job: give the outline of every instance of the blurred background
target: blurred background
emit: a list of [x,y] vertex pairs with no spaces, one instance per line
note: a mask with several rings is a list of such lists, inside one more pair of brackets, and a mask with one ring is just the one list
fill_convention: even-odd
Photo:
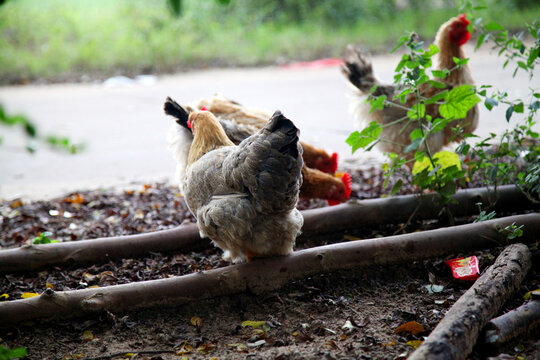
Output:
[[[343,159],[353,157],[344,141],[354,128],[348,109],[348,88],[336,61],[303,63],[311,60],[340,58],[349,42],[358,45],[374,54],[374,69],[382,80],[390,82],[399,57],[387,54],[406,31],[415,31],[429,44],[440,25],[458,12],[460,1],[382,0],[76,0],[0,0],[0,114],[7,114],[0,126],[0,200],[22,196],[44,198],[79,189],[125,185],[133,182],[172,181],[174,164],[164,139],[172,121],[163,114],[162,105],[167,95],[184,104],[220,93],[245,105],[270,110],[280,109],[299,125],[304,139],[332,151],[338,151]],[[530,85],[527,75],[502,70],[502,62],[486,45],[476,52],[474,38],[466,48],[477,84],[489,84],[512,91],[516,97],[526,94]],[[520,32],[540,14],[540,3],[536,0],[488,0],[472,2],[486,8],[478,12],[486,22],[494,20],[514,32]],[[485,114],[478,132],[482,135],[506,126],[503,109]],[[10,121],[24,126],[6,126]]]
[[[166,73],[219,66],[244,66],[265,65],[328,57],[340,57],[347,43],[357,43],[374,52],[386,52],[406,30],[415,31],[423,38],[430,41],[441,24],[457,12],[459,2],[455,0],[426,1],[416,0],[180,0],[173,1],[163,0],[8,0],[0,9],[0,80],[3,84],[42,81],[88,81],[117,74]],[[540,14],[540,2],[533,0],[487,0],[476,3],[488,6],[482,13],[485,21],[495,20],[510,30],[520,30]]]

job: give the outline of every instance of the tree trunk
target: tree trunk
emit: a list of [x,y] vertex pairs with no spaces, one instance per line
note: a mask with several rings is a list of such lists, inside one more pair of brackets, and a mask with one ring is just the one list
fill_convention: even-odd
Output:
[[[76,263],[102,263],[112,259],[142,256],[151,252],[174,253],[211,245],[208,239],[201,240],[196,225],[189,225],[151,233],[42,245],[33,245],[0,251],[0,273],[36,270],[47,266]],[[429,219],[436,218],[442,209],[438,202],[440,197],[436,194],[429,194],[424,196],[411,195],[359,201],[335,206],[303,211],[304,220],[303,237],[312,236],[318,234],[390,223],[406,222],[414,212],[411,220]],[[454,216],[468,216],[478,213],[477,203],[490,204],[495,194],[485,188],[458,191],[453,197],[458,203],[449,205]],[[514,185],[500,187],[497,193],[498,200],[494,209],[507,211],[528,209],[535,207]]]
[[482,342],[481,347],[482,351],[490,355],[496,355],[506,346],[511,342],[518,339],[522,340],[526,338],[533,338],[540,334],[540,296],[537,298],[488,322],[483,331]]
[[449,360],[466,359],[471,352],[478,338],[480,331],[489,320],[501,309],[504,304],[519,288],[531,265],[531,255],[526,245],[520,244],[514,244],[507,247],[499,256],[494,263],[449,310],[443,319],[423,343],[408,359],[413,360]]
[[0,327],[14,325],[27,320],[77,316],[107,310],[115,312],[145,307],[182,304],[188,302],[249,291],[258,294],[277,289],[291,281],[322,273],[373,265],[400,264],[432,257],[498,246],[508,243],[507,237],[501,229],[513,223],[524,226],[521,242],[533,242],[540,231],[540,214],[528,214],[454,227],[383,238],[334,244],[298,251],[286,257],[259,259],[249,263],[205,271],[174,278],[148,281],[98,288],[60,292],[48,290],[39,296],[28,299],[0,302]]

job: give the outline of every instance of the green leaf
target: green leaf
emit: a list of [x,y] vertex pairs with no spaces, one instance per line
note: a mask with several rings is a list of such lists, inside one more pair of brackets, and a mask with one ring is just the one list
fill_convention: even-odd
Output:
[[449,75],[449,71],[446,69],[442,70],[432,70],[432,75],[437,78],[443,79],[447,77]]
[[519,113],[523,113],[524,111],[524,105],[521,101],[520,103],[514,104],[514,112]]
[[414,142],[415,139],[423,137],[423,133],[422,133],[421,129],[417,128],[418,129],[413,130],[410,135],[411,140],[413,140]]
[[432,104],[440,100],[446,99],[446,98],[448,94],[448,90],[445,90],[441,92],[434,95],[430,98],[426,100],[426,104]]
[[377,140],[382,131],[382,126],[373,120],[366,128],[364,128],[361,132],[355,131],[346,139],[346,143],[350,145],[353,153],[360,148],[364,148],[371,144],[373,141]]
[[476,45],[475,50],[479,49],[482,45],[486,39],[486,38],[488,34],[484,33],[483,33],[479,35]]
[[37,133],[36,127],[31,123],[30,122],[26,122],[24,126],[25,128],[25,130],[28,136],[32,137],[36,137]]
[[378,109],[381,110],[383,109],[385,101],[386,101],[386,95],[380,95],[382,96],[374,97],[374,98],[370,100],[371,110],[370,108],[370,113],[371,113]]
[[1,360],[16,359],[23,358],[27,356],[27,349],[23,347],[16,348],[14,349],[10,349],[0,345],[0,358]]
[[514,106],[509,106],[509,107],[506,112],[505,117],[506,117],[506,121],[509,122],[514,111]]
[[[440,169],[436,172],[440,173],[439,172],[451,167],[454,166],[459,170],[461,170],[461,163],[457,154],[453,152],[447,151],[440,151],[433,155],[433,161],[436,166],[440,166]],[[425,170],[432,171],[433,167],[428,157],[424,157],[421,161],[416,161],[413,166],[412,174],[415,175]]]
[[498,101],[494,98],[486,98],[484,104],[487,109],[491,111],[491,110],[493,107],[498,105]]
[[182,0],[167,0],[167,2],[169,9],[174,16],[178,17],[181,15],[182,11]]
[[407,153],[414,150],[417,150],[422,143],[423,139],[422,137],[418,138],[415,138],[410,144],[406,146],[403,150],[404,153]]
[[440,82],[433,80],[428,80],[428,82],[432,87],[436,88],[443,89],[447,87],[447,85],[441,82]]
[[410,119],[413,119],[424,118],[426,109],[425,110],[425,105],[422,103],[417,103],[412,106],[411,110],[409,110],[407,114]]
[[492,21],[485,25],[485,29],[488,31],[503,31],[505,30],[503,26],[493,21]]
[[401,188],[403,184],[403,183],[402,179],[399,179],[394,185],[392,188],[391,193],[391,195],[393,195],[397,193]]
[[441,116],[447,119],[461,119],[466,117],[469,110],[476,104],[482,100],[475,94],[473,85],[461,85],[448,92],[446,103],[441,105],[439,109]]

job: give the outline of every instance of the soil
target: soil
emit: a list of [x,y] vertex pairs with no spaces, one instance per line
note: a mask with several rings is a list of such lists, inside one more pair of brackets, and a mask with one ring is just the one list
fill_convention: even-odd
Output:
[[[122,313],[105,313],[98,316],[56,320],[48,323],[31,323],[0,330],[0,345],[11,348],[26,347],[29,359],[223,359],[405,359],[425,336],[429,335],[447,311],[472,283],[455,280],[444,261],[453,257],[477,255],[482,270],[491,265],[502,248],[497,248],[471,254],[458,252],[447,257],[415,262],[401,266],[380,266],[354,271],[345,271],[321,275],[294,282],[276,292],[262,295],[244,294],[207,300],[183,306]],[[42,232],[49,231],[51,240],[70,241],[161,230],[194,221],[176,187],[168,184],[152,184],[126,191],[83,191],[48,201],[25,202],[18,200],[0,203],[0,246],[5,249],[30,243]],[[39,272],[0,274],[0,296],[1,301],[12,301],[20,298],[23,293],[41,293],[48,287],[58,291],[104,286],[184,275],[196,271],[228,266],[221,258],[220,249],[213,248],[202,251],[180,254],[150,254],[144,258],[111,261],[105,264],[75,265],[70,268],[53,267]],[[353,237],[368,238],[387,236],[399,232],[412,232],[444,226],[444,222],[434,220],[407,224],[392,224],[330,235],[296,244],[298,249],[339,241],[350,241]],[[374,168],[361,170],[350,169],[353,179],[353,198],[377,198],[384,194],[382,173]],[[520,290],[501,312],[505,312],[522,304],[524,294],[540,287],[540,252],[537,244],[530,247],[533,253],[533,266]],[[503,350],[513,358],[533,359],[540,355],[540,343],[533,339],[523,339]],[[321,199],[299,202],[300,209],[328,206]],[[396,331],[397,327],[409,322],[417,322],[418,332]],[[485,355],[476,350],[469,359],[484,359]],[[400,193],[413,193],[413,187],[405,184]],[[437,293],[429,286],[434,284],[443,286]],[[473,219],[460,219],[462,223]]]

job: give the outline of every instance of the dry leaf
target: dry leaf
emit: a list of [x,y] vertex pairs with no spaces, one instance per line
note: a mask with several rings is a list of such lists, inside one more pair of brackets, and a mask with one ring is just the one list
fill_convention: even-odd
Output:
[[185,341],[180,348],[175,354],[178,355],[182,355],[191,353],[193,351],[193,347],[186,342],[188,341]]
[[416,335],[424,331],[424,329],[422,325],[415,321],[411,321],[397,327],[394,332],[394,334],[398,334],[404,332],[408,332],[412,334],[412,335]]
[[5,300],[9,298],[9,295],[5,293],[1,295],[0,296],[0,301]]
[[397,343],[394,341],[390,342],[392,343],[387,343],[381,344],[384,346],[393,346]]
[[81,338],[83,343],[89,342],[95,339],[95,337],[93,333],[89,330],[85,330],[82,335]]
[[414,348],[415,349],[416,349],[424,342],[420,340],[410,340],[409,342],[408,340],[406,344]]
[[77,193],[75,194],[74,194],[69,197],[63,199],[62,201],[66,203],[78,204],[82,204],[84,202],[84,198],[81,194]]
[[46,283],[46,288],[54,290],[54,287],[51,283],[47,282]]
[[14,209],[23,205],[22,200],[20,199],[16,199],[14,200],[10,203],[10,207],[13,209]]
[[21,298],[25,299],[34,297],[39,296],[39,294],[35,293],[28,292],[24,292],[21,296]]
[[215,350],[216,349],[216,345],[211,343],[207,343],[200,346],[195,350],[200,353],[207,354]]
[[247,346],[245,344],[239,343],[234,343],[232,344],[226,344],[226,346],[229,350],[229,348],[234,348],[236,351],[241,352],[247,352],[249,351]]
[[197,316],[193,316],[190,320],[191,324],[194,326],[198,329],[200,328],[202,324],[202,320],[201,318]]
[[339,346],[337,344],[334,340],[330,340],[326,341],[324,345],[331,348],[331,349],[336,350],[340,350]]
[[533,290],[528,292],[523,296],[524,300],[529,300],[531,297],[533,292],[540,292],[540,289],[535,289],[537,290]]
[[249,326],[255,328],[261,327],[262,326],[266,324],[266,321],[248,321],[250,320],[242,322],[241,326],[244,327]]

